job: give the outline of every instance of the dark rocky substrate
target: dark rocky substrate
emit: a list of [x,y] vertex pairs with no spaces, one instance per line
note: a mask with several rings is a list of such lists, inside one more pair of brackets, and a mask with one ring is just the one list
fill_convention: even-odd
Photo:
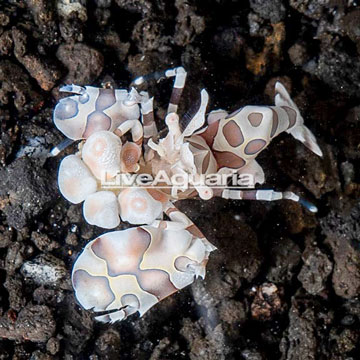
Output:
[[[0,336],[0,359],[244,359],[249,360],[360,359],[360,354],[360,176],[360,8],[356,0],[214,0],[206,1],[62,0],[9,0],[0,2]],[[71,205],[60,196],[56,184],[57,168],[62,157],[75,148],[48,160],[47,152],[63,139],[52,123],[52,110],[60,96],[59,87],[65,83],[126,88],[135,76],[180,65],[186,68],[189,76],[181,107],[183,111],[190,108],[204,86],[209,91],[212,109],[219,107],[232,111],[246,104],[273,104],[273,85],[278,78],[289,87],[310,129],[316,134],[325,155],[321,160],[288,135],[280,135],[258,158],[267,176],[266,187],[297,192],[318,205],[320,211],[315,216],[296,204],[284,201],[275,203],[187,200],[177,204],[218,248],[211,256],[205,281],[200,281],[163,301],[141,318],[136,315],[121,323],[106,325],[95,322],[91,313],[82,310],[76,302],[71,288],[70,277],[72,265],[84,245],[103,231],[88,225],[82,219],[81,206]],[[159,84],[150,83],[147,89],[155,96],[157,115],[162,116],[170,95],[171,82],[165,80]]]

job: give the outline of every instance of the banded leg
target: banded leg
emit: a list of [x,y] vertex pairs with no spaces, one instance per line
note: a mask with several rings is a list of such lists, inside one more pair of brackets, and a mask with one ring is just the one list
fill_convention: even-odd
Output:
[[147,81],[154,79],[159,82],[162,78],[168,78],[175,77],[173,88],[168,107],[167,113],[175,112],[176,113],[185,84],[187,73],[183,67],[178,67],[166,70],[162,72],[156,72],[136,78],[133,82],[134,86],[138,86],[142,84]]
[[175,79],[169,103],[167,112],[168,114],[172,112],[176,113],[177,111],[181,96],[185,85],[187,73],[183,67],[179,67],[167,71],[167,77],[174,76],[175,76]]
[[48,154],[48,157],[54,157],[58,155],[58,154],[64,150],[69,146],[74,143],[74,140],[70,139],[66,138],[68,139],[63,140],[60,144],[57,145],[53,148],[51,150]]
[[141,108],[142,120],[144,131],[144,138],[145,144],[147,143],[148,139],[152,138],[156,138],[158,134],[158,132],[154,118],[153,105],[153,100],[154,98],[152,97],[145,102],[141,103]]
[[252,200],[269,201],[273,201],[285,199],[294,201],[299,203],[306,208],[311,212],[315,213],[318,211],[317,207],[313,204],[309,202],[292,192],[286,191],[288,192],[279,192],[272,190],[265,190],[261,189],[257,190],[240,190],[224,189],[220,196],[225,199],[244,200]]

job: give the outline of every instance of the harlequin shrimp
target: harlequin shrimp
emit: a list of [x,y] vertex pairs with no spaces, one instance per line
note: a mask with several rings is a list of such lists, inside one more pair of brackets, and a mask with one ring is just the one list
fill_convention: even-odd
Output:
[[[92,87],[81,88],[75,85],[63,87],[78,94],[61,100],[55,109],[54,120],[66,136],[73,140],[84,139],[80,144],[78,153],[64,158],[60,164],[58,180],[61,194],[74,204],[83,202],[83,213],[87,223],[109,229],[116,228],[122,220],[139,227],[107,233],[90,242],[75,262],[72,277],[76,298],[85,309],[93,309],[97,314],[97,320],[111,322],[124,319],[137,311],[142,315],[155,304],[172,293],[192,283],[197,276],[205,277],[205,268],[209,255],[215,248],[188,217],[174,206],[175,201],[187,198],[198,197],[206,200],[216,196],[228,199],[273,201],[283,199],[299,202],[311,211],[316,212],[316,207],[293,193],[259,189],[246,190],[226,186],[214,187],[200,180],[203,175],[219,175],[248,174],[252,176],[254,185],[265,181],[264,171],[254,158],[267,147],[273,138],[283,132],[289,133],[316,154],[323,156],[314,136],[305,125],[297,107],[282,84],[276,83],[275,106],[246,106],[230,114],[223,110],[212,111],[206,116],[209,95],[203,88],[199,108],[182,132],[177,110],[186,79],[186,71],[181,67],[135,79],[134,85],[138,86],[150,79],[176,77],[165,120],[168,132],[164,138],[160,136],[155,123],[153,108],[153,99],[143,92],[121,90],[121,96],[113,89],[110,101],[107,93]],[[167,187],[162,182],[152,186],[138,183],[119,187],[113,186],[103,187],[104,182],[109,183],[118,176],[131,174],[154,176],[163,171],[168,176],[191,175],[191,181],[186,184],[171,184]],[[133,141],[125,141],[123,135],[130,130]],[[71,117],[80,123],[72,131]],[[81,98],[86,94],[87,101],[83,105]],[[112,109],[116,104],[121,105],[118,110]],[[163,213],[170,219],[163,221]],[[82,108],[88,102],[88,109]],[[141,112],[141,124],[138,118]]]

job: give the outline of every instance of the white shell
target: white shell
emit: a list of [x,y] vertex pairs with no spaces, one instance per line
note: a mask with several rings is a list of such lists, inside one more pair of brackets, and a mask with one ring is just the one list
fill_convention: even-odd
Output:
[[107,233],[90,242],[75,262],[72,275],[72,280],[76,298],[85,309],[93,308],[95,311],[118,310],[109,314],[99,316],[95,319],[105,322],[121,320],[137,311],[142,315],[158,302],[180,289],[192,283],[199,272],[204,273],[209,254],[213,249],[207,241],[194,237],[186,230],[174,231],[145,226]]
[[96,178],[100,180],[103,176],[109,179],[119,173],[121,168],[120,163],[120,154],[122,145],[120,138],[115,135],[115,134],[108,131],[99,131],[90,136],[85,143],[82,149],[82,157],[84,161],[90,169]]
[[87,223],[108,229],[112,229],[116,227],[120,224],[119,211],[119,207],[116,195],[110,191],[100,191],[95,193],[88,196],[85,200],[83,206],[83,211],[84,217]]
[[69,155],[63,159],[60,165],[58,176],[58,180],[59,188],[61,193],[66,199],[72,203],[76,204],[80,203],[85,200],[87,196],[95,192],[97,188],[97,184],[96,180],[92,175],[90,171],[87,167],[81,160],[78,156],[74,155]]
[[145,189],[139,188],[131,188],[123,190],[119,195],[118,198],[120,206],[120,215],[122,220],[134,224],[138,225],[143,224],[151,224],[154,220],[160,216],[163,210],[163,206],[161,202],[154,199]]

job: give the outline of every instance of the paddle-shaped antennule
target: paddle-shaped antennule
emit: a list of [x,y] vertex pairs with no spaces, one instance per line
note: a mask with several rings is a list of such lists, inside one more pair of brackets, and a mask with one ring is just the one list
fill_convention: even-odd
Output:
[[111,132],[105,131],[101,131],[95,133],[88,138],[82,149],[82,156],[83,160],[97,179],[109,179],[120,173],[121,167],[120,156],[122,145],[120,138]]
[[58,180],[59,188],[61,193],[66,199],[72,203],[76,204],[80,203],[85,200],[87,196],[96,192],[97,188],[97,182],[95,178],[89,169],[79,157],[75,155],[69,155],[63,159],[60,165],[58,176]]
[[146,189],[142,188],[129,188],[121,191],[118,197],[120,208],[120,215],[122,220],[134,224],[138,225],[145,224],[150,224],[162,214],[163,210],[163,204],[152,196],[150,194]]
[[108,229],[112,229],[116,227],[120,224],[119,211],[119,206],[118,201],[116,196],[113,192],[109,191],[99,191],[88,196],[85,200],[83,206],[83,214],[86,221],[88,224]]

